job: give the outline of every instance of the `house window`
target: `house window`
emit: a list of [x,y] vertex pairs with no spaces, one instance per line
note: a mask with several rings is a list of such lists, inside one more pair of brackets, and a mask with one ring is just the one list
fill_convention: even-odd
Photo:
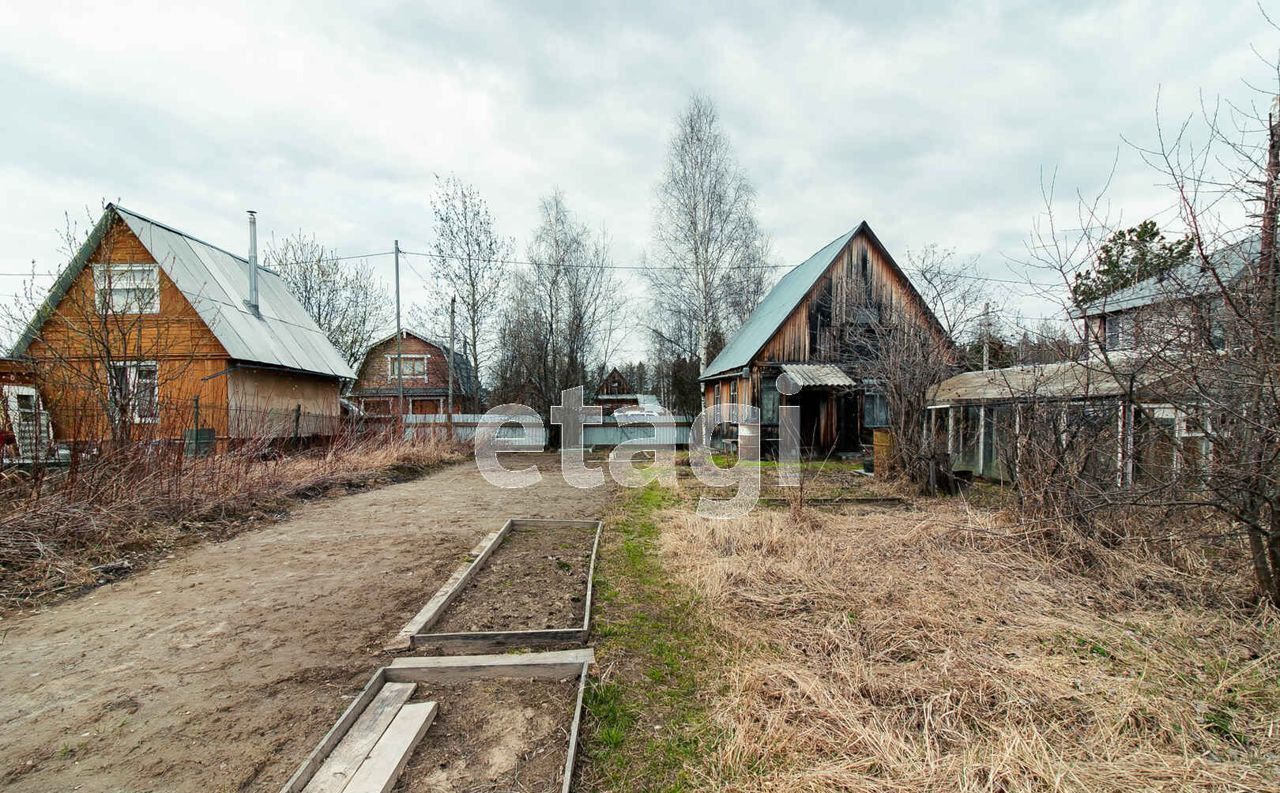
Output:
[[144,423],[154,422],[158,416],[158,370],[155,362],[123,362],[110,364],[111,382],[111,405],[114,415],[122,418],[126,417],[135,422]]
[[779,421],[779,395],[776,378],[769,378],[762,381],[760,397],[761,406],[761,423],[767,425],[776,425]]
[[398,359],[394,356],[388,356],[388,370],[391,378],[398,378],[402,368],[404,378],[412,378],[426,380],[427,374],[427,355],[403,355]]
[[158,287],[158,268],[155,264],[95,265],[94,276],[99,311],[120,314],[132,314],[155,313],[159,312]]
[[1133,319],[1131,314],[1111,314],[1104,317],[1105,327],[1105,350],[1122,350],[1130,348],[1133,342]]
[[889,413],[887,401],[883,394],[875,392],[868,392],[864,394],[863,407],[863,426],[869,428],[881,428],[889,426]]
[[738,395],[738,384],[737,380],[733,380],[730,384],[729,389],[730,415],[728,420],[736,422],[738,419],[737,411]]

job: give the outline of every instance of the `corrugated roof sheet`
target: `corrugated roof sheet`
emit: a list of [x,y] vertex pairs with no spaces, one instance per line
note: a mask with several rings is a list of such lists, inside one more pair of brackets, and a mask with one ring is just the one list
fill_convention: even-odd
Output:
[[856,234],[856,228],[835,239],[812,256],[786,273],[768,294],[702,374],[703,379],[746,366],[813,286],[840,250]]
[[782,364],[782,371],[787,375],[802,389],[806,387],[853,387],[855,383],[852,378],[836,366],[831,364]]
[[1114,355],[1108,361],[1100,360],[1070,361],[967,372],[956,375],[935,386],[929,396],[930,404],[936,406],[958,403],[1012,401],[1034,397],[1040,399],[1075,399],[1119,396],[1155,383],[1159,378],[1142,356],[1123,357]]
[[[1206,292],[1216,288],[1217,284],[1212,272],[1197,261],[1174,268],[1170,272],[1149,278],[1099,299],[1081,309],[1078,316],[1086,316],[1121,311],[1167,300]],[[1238,243],[1226,246],[1208,256],[1213,269],[1225,283],[1231,283],[1260,257],[1261,235],[1255,235]]]
[[[46,303],[46,308],[54,307],[86,264],[114,215],[119,217],[140,240],[201,317],[232,359],[354,380],[355,373],[275,272],[259,267],[259,316],[255,316],[244,303],[248,296],[248,261],[243,258],[127,209],[111,204],[107,208],[95,231],[59,279]],[[23,354],[38,330],[38,317],[14,351]]]

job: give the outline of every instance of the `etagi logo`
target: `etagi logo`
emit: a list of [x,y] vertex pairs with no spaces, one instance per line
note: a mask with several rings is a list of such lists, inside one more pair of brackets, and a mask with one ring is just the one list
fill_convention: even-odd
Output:
[[[660,408],[644,413],[613,414],[621,436],[612,447],[603,467],[588,467],[585,457],[584,426],[604,424],[601,407],[583,404],[583,387],[562,390],[561,404],[551,407],[551,422],[560,427],[560,470],[567,484],[587,490],[605,485],[605,468],[614,481],[625,487],[643,487],[655,481],[670,488],[678,483],[675,462],[677,445],[683,441],[683,427],[670,412]],[[761,490],[761,409],[749,404],[730,403],[710,406],[691,421],[687,438],[689,464],[694,477],[707,488],[734,488],[730,499],[701,494],[696,514],[707,518],[730,519],[744,516],[757,504]],[[477,427],[474,440],[476,465],[488,483],[508,489],[531,487],[544,477],[535,464],[522,468],[507,468],[498,458],[499,453],[542,452],[547,430],[536,410],[523,404],[509,403],[491,408]],[[792,488],[800,484],[799,406],[783,405],[778,408],[778,485]],[[713,459],[712,439],[715,429],[729,423],[737,426],[738,458],[732,467],[719,467]],[[786,374],[776,379],[778,394],[795,395],[800,389]]]

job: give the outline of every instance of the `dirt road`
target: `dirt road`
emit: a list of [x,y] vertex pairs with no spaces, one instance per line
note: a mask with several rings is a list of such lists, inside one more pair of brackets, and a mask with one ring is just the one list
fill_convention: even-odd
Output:
[[278,789],[383,658],[378,650],[419,609],[480,537],[512,516],[599,518],[609,495],[605,489],[582,491],[566,485],[549,455],[538,460],[546,474],[538,487],[504,491],[486,484],[470,461],[410,483],[304,505],[284,522],[250,531],[228,541],[191,548],[148,571],[75,600],[0,623],[0,786],[17,791],[229,791]]

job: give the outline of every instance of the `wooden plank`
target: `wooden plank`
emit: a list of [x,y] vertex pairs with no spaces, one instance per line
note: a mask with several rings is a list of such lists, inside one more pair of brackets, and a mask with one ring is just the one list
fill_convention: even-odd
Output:
[[525,677],[543,679],[557,679],[576,674],[584,663],[594,663],[594,652],[590,647],[569,650],[516,654],[425,657],[404,657],[395,659],[385,670],[387,679],[398,682],[423,682],[482,678]]
[[409,649],[412,645],[412,636],[428,629],[437,621],[448,606],[461,592],[465,586],[509,533],[513,525],[513,520],[508,520],[501,529],[485,537],[471,552],[473,558],[470,563],[456,570],[448,580],[437,591],[424,607],[403,627],[392,641],[384,649],[390,651]]
[[[567,642],[585,643],[588,637],[593,595],[594,575],[603,528],[603,521],[514,518],[507,522],[512,529],[529,528],[570,528],[595,529],[586,585],[583,617],[580,627],[544,629],[442,633],[415,633],[408,638],[412,648],[437,648],[446,652],[472,649],[498,649],[524,646],[530,647]],[[432,621],[438,620],[438,614]]]
[[564,771],[564,777],[562,787],[562,793],[570,793],[572,786],[577,744],[589,666],[589,664],[584,662],[581,667],[580,679],[572,724],[569,739],[568,751]]
[[582,626],[582,640],[585,644],[589,634],[593,595],[594,576],[603,528],[603,521],[595,521],[596,529],[588,573],[586,594],[584,604],[584,616]]
[[414,649],[432,648],[448,652],[457,651],[496,650],[508,648],[542,646],[567,642],[584,643],[586,638],[584,629],[580,628],[562,629],[540,629],[536,630],[427,634],[417,634],[411,637]]
[[384,686],[385,678],[385,669],[379,668],[374,673],[359,695],[350,704],[339,719],[310,754],[282,789],[281,793],[299,793],[303,790],[332,751],[339,743]]
[[437,712],[437,702],[423,702],[404,705],[379,739],[346,788],[344,793],[386,793],[394,787],[414,749],[427,731]]
[[389,682],[384,684],[374,699],[330,754],[304,789],[305,793],[343,793],[359,768],[415,689],[415,683]]

